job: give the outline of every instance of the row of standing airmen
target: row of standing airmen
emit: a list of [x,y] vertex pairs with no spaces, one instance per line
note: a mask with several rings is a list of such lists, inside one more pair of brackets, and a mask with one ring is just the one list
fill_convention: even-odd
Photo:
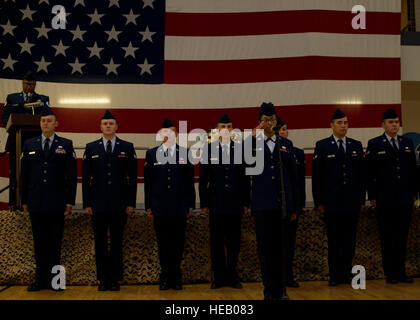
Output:
[[[211,151],[203,154],[209,162],[200,164],[199,192],[202,211],[209,213],[209,220],[213,277],[212,289],[228,286],[240,289],[241,285],[236,268],[240,245],[242,215],[250,208],[255,220],[257,241],[265,299],[287,299],[286,286],[298,287],[292,269],[297,225],[305,203],[305,160],[303,150],[294,147],[291,141],[287,139],[287,125],[277,117],[272,103],[263,103],[260,108],[258,129],[264,129],[264,135],[252,136],[254,147],[257,139],[264,139],[264,168],[263,173],[247,178],[244,164],[234,164],[233,157],[235,148],[243,148],[242,144],[230,140],[232,122],[226,114],[220,117],[217,126],[222,138],[210,144],[208,148],[218,148],[220,159],[230,157],[229,165],[213,160]],[[327,226],[330,286],[350,282],[358,218],[364,207],[366,188],[371,205],[376,205],[382,246],[383,267],[388,283],[413,282],[405,273],[405,256],[408,231],[419,181],[414,149],[411,141],[399,135],[399,116],[391,109],[384,113],[382,121],[384,134],[369,141],[365,157],[361,143],[346,136],[349,119],[338,109],[331,118],[332,136],[317,142],[313,161],[312,186],[315,205],[323,215]],[[137,191],[137,160],[133,145],[115,136],[119,124],[108,110],[101,120],[102,138],[86,145],[83,161],[83,206],[86,213],[92,215],[99,290],[118,290],[123,273],[122,254],[122,237],[128,214],[134,211]],[[43,107],[40,124],[42,135],[26,141],[23,149],[21,179],[23,209],[30,213],[36,259],[36,281],[28,287],[29,292],[51,287],[51,268],[60,264],[61,246],[64,224],[64,212],[69,212],[74,204],[77,181],[76,158],[71,141],[54,134],[58,123],[56,116],[49,107]],[[166,136],[163,144],[147,151],[145,166],[145,206],[149,217],[153,219],[161,268],[159,289],[182,289],[180,265],[184,246],[186,222],[195,206],[194,166],[179,155],[189,151],[176,144],[176,127],[166,118],[162,126],[162,134]],[[20,105],[12,107],[10,101],[20,96],[9,95],[3,114],[26,112],[19,109]],[[281,190],[285,190],[286,224],[280,213],[282,207]],[[176,159],[175,163],[160,164],[159,153]],[[112,246],[108,250],[108,229]],[[279,129],[277,136],[273,129]]]

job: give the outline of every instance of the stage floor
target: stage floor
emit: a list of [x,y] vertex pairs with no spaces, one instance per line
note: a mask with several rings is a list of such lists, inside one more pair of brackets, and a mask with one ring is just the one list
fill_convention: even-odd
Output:
[[[97,286],[68,286],[64,292],[54,292],[50,290],[44,290],[37,292],[26,292],[26,286],[9,286],[11,287],[0,286],[0,300],[261,300],[263,297],[261,283],[243,283],[243,289],[224,288],[213,290],[209,289],[210,284],[202,284],[184,285],[184,289],[181,291],[170,290],[166,291],[159,291],[157,285],[137,285],[121,286],[121,292],[97,292]],[[297,289],[288,288],[288,293],[291,299],[296,300],[420,300],[420,279],[416,278],[414,284],[398,284],[396,285],[386,284],[385,280],[371,280],[366,282],[366,290],[355,290],[349,285],[341,285],[337,287],[329,287],[325,281],[319,282],[300,282],[301,287]]]

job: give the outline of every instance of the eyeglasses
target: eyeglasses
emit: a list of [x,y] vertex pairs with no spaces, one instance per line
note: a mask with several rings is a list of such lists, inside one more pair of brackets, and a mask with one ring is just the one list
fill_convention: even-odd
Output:
[[268,118],[266,119],[262,118],[261,121],[267,122],[271,122],[272,123],[276,121],[276,119],[272,119]]

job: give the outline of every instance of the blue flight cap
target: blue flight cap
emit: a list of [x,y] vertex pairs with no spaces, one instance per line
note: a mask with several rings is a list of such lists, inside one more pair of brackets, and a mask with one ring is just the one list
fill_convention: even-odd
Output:
[[266,103],[264,101],[260,107],[259,115],[259,119],[261,119],[261,116],[264,115],[271,116],[275,114],[275,110],[274,105],[270,102]]
[[346,116],[342,110],[340,109],[336,109],[332,116],[331,121],[338,119],[340,119],[346,117]]
[[108,110],[106,110],[104,115],[101,120],[111,119],[116,120],[116,119],[112,113]]
[[387,109],[383,114],[382,121],[383,121],[387,119],[394,119],[399,118],[399,117],[396,112],[395,109]]
[[225,113],[221,115],[218,121],[218,123],[224,123],[222,124],[232,123],[231,118],[230,120],[229,116]]
[[175,127],[175,126],[171,120],[167,118],[166,117],[162,124],[161,128],[166,128]]

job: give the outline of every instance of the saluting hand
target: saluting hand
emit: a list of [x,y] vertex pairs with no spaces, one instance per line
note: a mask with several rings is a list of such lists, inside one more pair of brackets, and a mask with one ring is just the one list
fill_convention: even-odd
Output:
[[292,213],[291,216],[290,220],[291,222],[296,220],[297,218],[297,214],[296,213]]
[[127,206],[126,210],[126,214],[130,214],[134,212],[134,207],[131,206]]
[[66,205],[65,213],[70,213],[72,210],[72,206],[70,205]]
[[93,214],[92,208],[90,207],[86,207],[84,211],[85,211],[86,214],[91,215]]
[[255,137],[256,135],[257,128],[258,129],[262,129],[264,125],[264,121],[261,121],[261,122],[257,127],[252,130],[252,136]]
[[153,215],[151,209],[148,209],[147,212],[147,217],[151,219],[153,218]]
[[205,207],[201,208],[202,212],[206,214],[210,213],[209,212],[209,208],[208,207]]

